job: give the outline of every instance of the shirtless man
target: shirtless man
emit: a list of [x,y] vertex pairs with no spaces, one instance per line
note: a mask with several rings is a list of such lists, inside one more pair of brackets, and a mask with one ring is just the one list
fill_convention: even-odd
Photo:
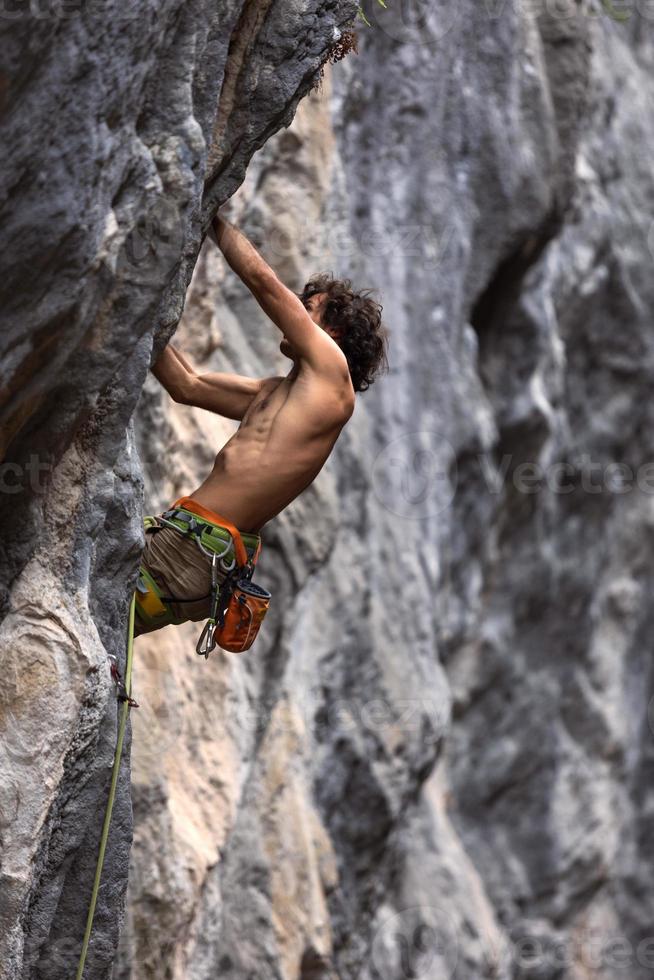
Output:
[[[288,375],[256,379],[225,373],[197,374],[179,351],[169,344],[151,370],[176,402],[203,408],[240,422],[239,428],[218,453],[211,473],[195,491],[175,503],[165,517],[177,508],[220,529],[228,521],[240,531],[250,559],[258,558],[261,528],[311,484],[323,466],[355,406],[355,392],[365,390],[386,367],[386,331],[381,322],[381,307],[364,292],[355,294],[350,283],[319,275],[307,283],[299,297],[283,284],[246,237],[219,215],[214,219],[212,236],[229,264],[283,335],[279,350],[293,361]],[[148,536],[141,566],[163,595],[178,600],[165,603],[169,616],[147,620],[137,614],[136,633],[149,632],[171,622],[205,619],[209,613],[210,558],[199,548],[182,520],[178,527],[164,526]],[[226,564],[234,558],[232,550],[226,554]]]

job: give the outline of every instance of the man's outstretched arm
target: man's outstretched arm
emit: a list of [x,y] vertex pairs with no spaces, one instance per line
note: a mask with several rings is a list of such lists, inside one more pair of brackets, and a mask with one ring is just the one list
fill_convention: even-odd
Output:
[[205,409],[234,420],[241,420],[253,398],[261,389],[264,380],[253,379],[234,374],[213,372],[199,375],[192,366],[176,348],[170,343],[164,350],[152,368],[153,373],[176,402]]
[[349,378],[346,358],[336,342],[314,322],[298,297],[280,281],[274,272],[256,249],[240,231],[218,214],[214,219],[211,236],[223,253],[229,265],[250,290],[264,311],[282,332],[300,356],[321,374],[331,374],[338,377]]

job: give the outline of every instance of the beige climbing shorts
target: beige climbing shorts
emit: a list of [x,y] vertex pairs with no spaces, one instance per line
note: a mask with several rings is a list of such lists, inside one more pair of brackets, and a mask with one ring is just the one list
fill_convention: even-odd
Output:
[[[146,535],[146,542],[140,564],[152,578],[164,597],[185,600],[181,602],[165,602],[177,622],[190,621],[200,621],[208,618],[210,612],[211,560],[198,547],[192,538],[187,538],[173,528],[164,527]],[[135,636],[154,631],[167,623],[151,625],[145,623],[140,616],[135,616]],[[224,580],[226,573],[218,564],[218,583]]]

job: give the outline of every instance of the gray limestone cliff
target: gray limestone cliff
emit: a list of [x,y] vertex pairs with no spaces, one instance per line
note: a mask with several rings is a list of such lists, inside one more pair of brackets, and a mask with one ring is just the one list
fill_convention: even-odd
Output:
[[[204,0],[120,3],[92,0],[88,3],[3,4],[0,13],[0,113],[2,168],[1,386],[2,490],[0,494],[2,647],[0,799],[0,972],[7,977],[70,978],[80,950],[112,760],[117,711],[107,654],[124,659],[127,611],[141,547],[142,477],[130,422],[155,347],[163,345],[177,323],[201,239],[216,208],[236,190],[251,156],[276,129],[290,121],[298,100],[319,81],[319,71],[357,9],[350,0],[296,2],[245,0],[211,3]],[[85,978],[110,976],[123,912],[132,830],[128,764],[124,765]]]
[[2,553],[4,585],[0,690],[0,958],[8,978],[69,978],[77,960],[112,758],[117,716],[106,654],[123,655],[127,605],[142,542],[139,520],[197,486],[235,424],[170,401],[146,368],[175,327],[192,277],[175,340],[199,367],[261,376],[285,371],[276,333],[210,242],[199,245],[211,214],[221,202],[289,285],[297,289],[316,270],[331,270],[379,291],[391,334],[391,373],[358,398],[356,412],[315,484],[267,527],[257,579],[274,593],[274,603],[255,648],[246,655],[195,656],[196,624],[137,639],[131,729],[86,977],[263,980],[611,980],[654,976],[652,623],[654,484],[652,445],[654,184],[654,14],[647,3],[370,3],[358,47],[298,106],[355,5],[319,3],[145,5],[125,19],[94,4],[84,16],[6,24],[4,243]]

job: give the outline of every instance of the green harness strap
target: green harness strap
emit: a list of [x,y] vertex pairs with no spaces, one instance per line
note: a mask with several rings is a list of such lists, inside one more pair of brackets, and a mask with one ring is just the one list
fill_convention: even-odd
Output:
[[[108,801],[104,819],[98,858],[82,947],[76,975],[76,980],[82,979],[91,933],[96,903],[98,894],[117,783],[121,759],[125,728],[130,706],[129,700],[125,700],[119,722],[118,734]],[[131,602],[129,616],[127,655],[125,674],[125,686],[128,696],[131,696],[131,682],[133,651],[135,606],[135,598],[133,594]]]

